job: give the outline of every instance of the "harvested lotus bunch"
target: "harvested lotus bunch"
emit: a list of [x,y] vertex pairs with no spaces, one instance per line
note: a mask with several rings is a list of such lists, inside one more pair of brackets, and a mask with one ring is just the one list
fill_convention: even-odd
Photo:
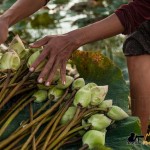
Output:
[[[5,150],[57,150],[64,147],[65,145],[69,145],[82,140],[83,145],[80,150],[88,149],[101,150],[105,145],[105,139],[108,128],[110,126],[116,121],[122,120],[128,117],[127,113],[119,107],[114,105],[112,100],[105,100],[108,90],[108,85],[102,86],[93,83],[88,83],[86,84],[83,78],[78,77],[77,73],[73,67],[66,76],[66,85],[62,84],[58,70],[53,79],[51,86],[47,87],[42,84],[37,84],[37,78],[47,60],[43,61],[38,67],[34,73],[30,73],[28,69],[40,54],[42,50],[34,50],[26,49],[18,35],[16,36],[7,49],[0,53],[0,149]],[[29,117],[22,116],[18,123],[9,134],[5,134],[18,116],[22,111],[29,112]],[[39,104],[38,110],[33,106]]]

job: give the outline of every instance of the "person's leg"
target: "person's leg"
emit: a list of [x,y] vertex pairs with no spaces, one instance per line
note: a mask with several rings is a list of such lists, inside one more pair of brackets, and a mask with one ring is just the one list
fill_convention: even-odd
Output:
[[137,116],[141,119],[142,131],[143,135],[146,135],[148,125],[148,121],[150,116],[150,55],[142,55],[138,56],[131,56],[127,57],[128,71],[129,69],[130,86],[131,96],[132,114],[133,116]]

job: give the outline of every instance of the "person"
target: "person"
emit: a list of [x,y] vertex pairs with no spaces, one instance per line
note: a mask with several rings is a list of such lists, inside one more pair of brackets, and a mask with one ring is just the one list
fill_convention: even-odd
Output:
[[[113,14],[106,18],[102,20],[87,26],[70,32],[62,35],[50,35],[46,36],[40,40],[30,45],[32,47],[37,48],[43,46],[45,46],[41,54],[38,58],[33,64],[29,70],[33,72],[40,62],[44,60],[48,56],[48,61],[44,68],[41,72],[38,78],[39,83],[44,83],[48,86],[50,85],[57,68],[59,67],[62,81],[63,85],[65,83],[66,63],[73,51],[77,49],[81,46],[88,43],[114,36],[121,33],[126,34],[134,34],[129,37],[125,43],[124,48],[124,52],[127,57],[128,70],[129,70],[130,85],[132,104],[132,115],[138,116],[141,120],[143,134],[146,134],[148,124],[148,120],[150,115],[150,70],[150,56],[147,54],[150,54],[150,26],[149,22],[150,18],[150,0],[134,0],[128,4],[124,5],[117,10]],[[15,4],[4,13],[4,14],[0,16],[0,44],[6,40],[8,32],[8,28],[24,18],[32,14],[38,10],[47,3],[46,0],[39,0],[35,2],[30,0],[17,0]]]

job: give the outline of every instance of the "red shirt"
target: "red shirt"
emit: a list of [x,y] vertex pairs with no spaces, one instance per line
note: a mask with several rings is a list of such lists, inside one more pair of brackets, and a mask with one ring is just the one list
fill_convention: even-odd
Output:
[[125,29],[126,30],[122,33],[124,34],[129,34],[136,30],[137,27],[145,21],[148,20],[150,20],[150,0],[134,0],[134,1],[126,5],[120,6],[122,7],[118,9],[115,13],[117,15]]

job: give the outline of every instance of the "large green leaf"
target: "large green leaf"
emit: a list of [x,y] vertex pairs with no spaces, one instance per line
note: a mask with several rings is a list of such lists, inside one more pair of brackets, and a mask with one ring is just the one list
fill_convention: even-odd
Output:
[[128,102],[129,90],[126,84],[121,71],[113,62],[99,52],[91,52],[77,51],[73,54],[72,59],[75,64],[76,64],[78,72],[79,72],[80,76],[84,78],[86,81],[87,82],[94,82],[99,85],[109,85],[109,90],[108,94],[106,98],[109,99],[113,99],[113,104],[116,105],[120,106],[122,108],[127,111],[128,109]]
[[137,135],[141,135],[140,124],[140,122],[138,118],[136,117],[130,117],[126,119],[118,122],[114,124],[110,130],[108,130],[106,138],[106,145],[110,147],[114,150],[149,150],[150,148],[150,146],[144,146],[142,143],[142,141],[145,139],[141,139],[141,140],[138,145],[138,143],[132,144],[128,144],[127,142],[129,137],[131,133],[135,133]]

